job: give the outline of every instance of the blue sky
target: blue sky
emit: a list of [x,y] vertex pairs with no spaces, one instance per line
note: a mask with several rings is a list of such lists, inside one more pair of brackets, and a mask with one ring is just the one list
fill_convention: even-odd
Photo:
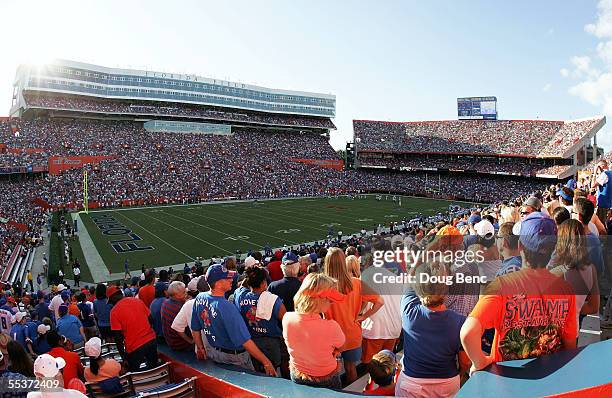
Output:
[[[332,134],[332,144],[338,148],[352,138],[352,119],[394,120],[398,121],[456,119],[456,97],[497,95],[500,119],[567,119],[612,113],[612,0],[538,1],[347,1],[341,0],[282,1],[278,0],[244,1],[42,1],[0,1],[0,15],[7,16],[0,25],[2,55],[0,74],[0,115],[6,115],[10,106],[11,87],[17,64],[57,57],[110,66],[135,67],[197,74],[278,88],[334,93],[337,97],[337,131]],[[598,139],[612,151],[611,129],[605,126]]]

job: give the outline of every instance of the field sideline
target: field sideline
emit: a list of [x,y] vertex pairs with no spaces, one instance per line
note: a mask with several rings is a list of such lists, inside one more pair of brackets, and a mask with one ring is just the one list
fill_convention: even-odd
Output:
[[[80,217],[99,255],[109,272],[122,274],[124,261],[128,259],[131,270],[138,270],[143,263],[146,267],[166,266],[192,262],[197,255],[209,260],[213,256],[235,255],[236,251],[260,250],[267,244],[273,248],[325,239],[330,224],[335,232],[342,231],[344,236],[358,233],[363,227],[370,231],[379,223],[386,225],[404,218],[413,218],[418,214],[430,215],[448,209],[449,204],[466,204],[457,202],[410,197],[402,197],[402,207],[388,195],[378,202],[373,194],[364,198],[313,198],[211,203],[192,205],[176,205],[92,211],[88,214],[80,213]],[[85,263],[91,262],[84,247]],[[86,246],[81,235],[81,245]]]

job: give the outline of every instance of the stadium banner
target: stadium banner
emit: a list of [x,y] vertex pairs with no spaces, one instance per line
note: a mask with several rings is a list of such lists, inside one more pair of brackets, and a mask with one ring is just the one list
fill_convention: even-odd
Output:
[[52,208],[52,207],[48,202],[41,198],[35,198],[33,201],[34,204],[44,209],[45,210]]
[[23,232],[29,231],[28,230],[28,226],[24,224],[16,222],[17,221],[10,220],[8,223],[8,225],[14,226],[16,228]]
[[76,156],[64,157],[54,156],[49,158],[48,164],[48,168],[49,174],[54,175],[59,175],[62,171],[70,169],[80,168],[86,164],[96,164],[103,160],[112,159],[115,157],[111,156]]
[[[31,154],[32,153],[41,153],[45,151],[45,149],[43,148],[6,148],[6,152],[14,154],[23,153]],[[0,149],[1,151],[1,146]]]
[[293,158],[288,158],[289,161],[294,162],[318,166],[324,168],[329,168],[339,170],[343,170],[344,166],[344,162],[341,160],[327,160],[315,159]]

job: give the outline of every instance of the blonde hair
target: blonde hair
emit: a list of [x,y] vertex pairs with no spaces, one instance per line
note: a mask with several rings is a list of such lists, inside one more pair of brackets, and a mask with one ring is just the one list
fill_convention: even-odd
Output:
[[321,297],[313,297],[311,296],[331,288],[337,288],[337,281],[322,273],[311,273],[306,276],[294,298],[294,302],[295,312],[302,314],[317,314],[321,312],[321,308],[326,304],[328,299]]
[[498,221],[500,225],[506,222],[511,222],[515,223],[519,221],[520,221],[520,219],[519,208],[515,206],[505,206],[501,209],[499,219]]
[[349,273],[352,277],[360,278],[361,274],[360,267],[360,261],[357,257],[353,255],[349,255],[346,259],[346,263],[347,269]]
[[336,280],[338,284],[338,289],[340,293],[347,294],[353,290],[352,281],[351,277],[347,269],[346,258],[344,253],[340,248],[334,247],[328,250],[324,260],[324,266],[323,273]]
[[421,278],[421,274],[438,277],[440,277],[435,279],[442,279],[450,274],[449,273],[444,265],[439,263],[434,263],[430,264],[424,264],[417,269],[416,282],[413,286],[415,292],[424,306],[432,308],[443,304],[445,298],[448,293],[449,287],[445,283],[433,282],[428,278]]

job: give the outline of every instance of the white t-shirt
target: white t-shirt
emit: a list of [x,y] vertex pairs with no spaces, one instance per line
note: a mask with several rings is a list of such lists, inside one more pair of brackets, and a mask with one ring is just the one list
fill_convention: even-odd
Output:
[[13,316],[10,311],[4,310],[5,309],[0,309],[0,333],[3,333],[9,335],[12,327],[11,325],[11,321]]
[[[379,273],[390,276],[395,274],[385,268],[370,267],[363,271],[362,277],[363,283],[366,283],[384,299],[384,305],[376,313],[362,322],[362,337],[369,339],[394,339],[400,337],[402,326],[400,311],[400,303],[404,289],[403,285],[391,283],[372,283],[375,279],[374,274]],[[368,309],[371,308],[372,304],[368,304]]]
[[177,314],[174,319],[171,326],[172,329],[178,332],[184,332],[185,328],[190,327],[193,308],[195,301],[194,299],[189,299],[191,300],[186,301]]
[[76,268],[73,268],[73,274],[76,276],[80,275],[80,269],[78,267],[74,267]]
[[55,315],[56,319],[59,319],[59,314],[58,309],[59,311],[59,306],[64,303],[63,298],[62,300],[61,294],[58,293],[56,296],[54,296],[50,302],[49,306],[49,310],[53,311]]

